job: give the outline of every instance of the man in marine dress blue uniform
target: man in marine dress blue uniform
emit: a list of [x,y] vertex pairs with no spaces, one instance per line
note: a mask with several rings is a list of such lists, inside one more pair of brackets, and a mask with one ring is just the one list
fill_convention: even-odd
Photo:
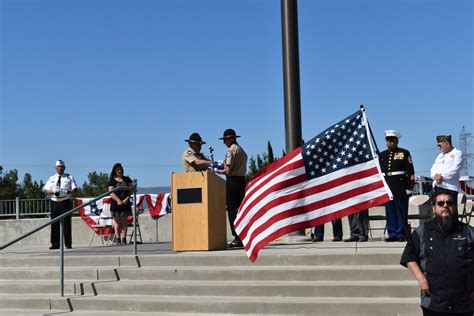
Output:
[[385,134],[387,150],[380,153],[379,157],[380,165],[386,181],[393,194],[393,200],[385,203],[386,221],[388,237],[384,240],[388,242],[399,241],[405,241],[405,227],[407,222],[409,195],[413,189],[415,179],[413,161],[409,151],[398,147],[398,143],[401,135],[397,130],[386,130]]

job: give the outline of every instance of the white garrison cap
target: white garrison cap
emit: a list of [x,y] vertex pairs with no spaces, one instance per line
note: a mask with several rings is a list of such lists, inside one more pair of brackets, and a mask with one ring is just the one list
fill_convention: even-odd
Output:
[[395,130],[386,130],[385,133],[385,137],[395,137],[399,139],[401,138],[401,136],[400,132],[399,132]]
[[65,168],[65,164],[64,161],[60,160],[57,160],[55,164],[55,166],[64,166]]

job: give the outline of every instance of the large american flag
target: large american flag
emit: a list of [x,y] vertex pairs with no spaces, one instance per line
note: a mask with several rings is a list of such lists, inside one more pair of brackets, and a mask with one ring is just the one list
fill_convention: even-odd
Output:
[[319,225],[384,203],[393,197],[383,177],[374,148],[375,143],[370,133],[364,108],[327,129],[306,143],[270,165],[247,184],[245,196],[234,223],[236,231],[243,243],[248,256],[252,263],[256,260],[259,250],[275,239],[291,232]]

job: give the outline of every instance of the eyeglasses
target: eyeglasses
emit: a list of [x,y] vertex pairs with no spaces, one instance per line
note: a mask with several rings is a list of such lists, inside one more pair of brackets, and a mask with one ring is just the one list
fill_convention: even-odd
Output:
[[444,205],[448,205],[446,206],[450,207],[454,205],[454,201],[450,200],[446,201],[437,201],[435,204],[439,207],[443,207]]

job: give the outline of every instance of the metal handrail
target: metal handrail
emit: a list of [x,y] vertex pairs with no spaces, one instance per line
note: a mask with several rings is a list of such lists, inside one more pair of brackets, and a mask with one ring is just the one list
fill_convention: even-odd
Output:
[[4,244],[0,246],[0,250],[2,250],[47,227],[59,221],[60,221],[60,294],[63,298],[64,294],[64,226],[64,218],[69,216],[76,211],[95,202],[100,199],[109,195],[110,194],[120,190],[126,190],[133,191],[134,197],[134,201],[132,211],[133,220],[134,238],[134,255],[137,256],[137,244],[136,235],[137,231],[136,222],[136,199],[137,183],[135,182],[132,187],[117,187],[109,191],[104,193],[93,199],[70,210],[65,213],[34,229],[11,241]]

